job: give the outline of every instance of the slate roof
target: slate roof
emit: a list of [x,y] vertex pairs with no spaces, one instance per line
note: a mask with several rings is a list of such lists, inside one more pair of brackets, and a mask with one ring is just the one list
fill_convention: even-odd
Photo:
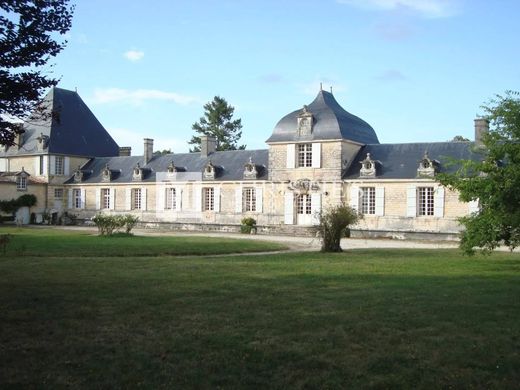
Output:
[[[16,146],[11,147],[5,152],[0,150],[0,157],[35,154],[52,154],[91,157],[117,156],[119,152],[119,147],[76,92],[58,88],[52,88],[43,100],[42,105],[43,114],[34,114],[24,125],[23,143],[20,149]],[[41,134],[48,137],[48,145],[46,149],[38,152],[37,139]]]
[[[155,182],[157,178],[157,172],[166,172],[171,162],[188,174],[195,173],[192,180],[196,180],[197,174],[200,174],[198,180],[201,180],[202,172],[210,160],[217,169],[217,176],[214,181],[222,181],[243,180],[244,167],[250,158],[257,167],[258,173],[257,180],[268,180],[268,150],[236,150],[234,151],[221,151],[210,154],[207,158],[202,158],[200,153],[193,153],[171,154],[160,156],[155,156],[145,165],[143,156],[100,157],[92,159],[80,169],[85,173],[82,183],[102,183],[102,173],[107,165],[112,172],[112,178],[111,183],[132,183],[133,170],[138,163],[146,172],[142,182]],[[74,183],[73,176],[65,183]],[[214,180],[202,180],[211,183]]]
[[439,172],[453,172],[457,169],[456,165],[447,165],[450,160],[472,159],[477,160],[481,159],[481,155],[473,151],[474,146],[474,142],[437,142],[435,143],[418,143],[386,144],[364,145],[360,150],[347,171],[342,178],[347,179],[359,179],[359,175],[361,166],[360,161],[364,160],[369,152],[372,160],[378,160],[382,163],[377,168],[377,176],[372,180],[383,179],[414,179],[418,177],[417,172],[420,162],[423,158],[425,151],[427,151],[429,159],[436,160],[440,162]]
[[378,144],[379,141],[373,128],[363,120],[356,116],[351,114],[342,108],[331,93],[322,90],[318,94],[314,101],[307,106],[308,112],[312,113],[314,120],[312,133],[308,136],[301,137],[297,135],[298,116],[302,113],[302,109],[296,110],[285,116],[281,119],[275,127],[271,136],[266,142],[292,142],[337,139],[343,139],[352,141],[363,144]]

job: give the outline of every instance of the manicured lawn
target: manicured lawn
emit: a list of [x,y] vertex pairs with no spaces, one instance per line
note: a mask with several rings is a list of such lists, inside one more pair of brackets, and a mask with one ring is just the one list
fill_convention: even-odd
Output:
[[518,388],[520,379],[520,255],[503,253],[485,257],[464,258],[456,250],[358,250],[332,255],[314,253],[192,258],[158,257],[63,257],[7,256],[0,259],[0,387],[17,384],[25,388],[134,388],[420,388]]
[[287,249],[283,245],[271,242],[221,238],[187,236],[183,235],[175,236],[133,236],[117,235],[110,237],[102,237],[93,232],[86,231],[55,229],[21,228],[0,227],[0,234],[12,233],[12,240],[7,249],[7,255],[26,256],[60,257],[75,256],[79,257],[100,256],[150,256],[183,255],[225,254],[236,253],[272,251]]

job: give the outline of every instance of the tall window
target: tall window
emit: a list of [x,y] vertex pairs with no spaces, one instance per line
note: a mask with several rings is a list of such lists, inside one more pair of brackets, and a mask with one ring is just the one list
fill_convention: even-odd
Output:
[[305,214],[309,215],[312,213],[311,202],[311,196],[307,194],[302,194],[297,196],[296,202],[297,210],[297,214]]
[[110,189],[106,188],[102,188],[104,189],[101,189],[101,204],[103,209],[110,209],[110,201],[111,203],[110,194]]
[[243,211],[256,211],[256,193],[255,188],[244,188],[242,194],[242,199]]
[[166,188],[165,191],[166,191],[165,196],[165,209],[168,210],[175,210],[176,208],[176,189],[174,188]]
[[27,190],[27,177],[23,175],[18,175],[17,178],[16,182],[17,184],[17,190],[18,190],[22,191]]
[[213,211],[214,209],[214,188],[210,187],[207,187],[203,188],[203,210],[206,211]]
[[434,187],[418,187],[418,216],[434,216]]
[[58,175],[64,175],[64,157],[62,156],[55,156],[55,174]]
[[73,198],[72,196],[73,202],[73,207],[77,209],[80,209],[82,204],[81,197],[81,190],[79,189],[73,189]]
[[299,144],[297,145],[298,149],[298,167],[312,167],[312,145],[313,144],[310,143],[306,144]]
[[375,196],[375,187],[361,187],[360,192],[360,210],[362,214],[375,214],[375,203],[376,205]]
[[45,174],[44,169],[44,156],[39,156],[39,175],[43,175]]
[[142,195],[141,188],[136,188],[132,189],[132,209],[134,209],[138,210],[142,209]]

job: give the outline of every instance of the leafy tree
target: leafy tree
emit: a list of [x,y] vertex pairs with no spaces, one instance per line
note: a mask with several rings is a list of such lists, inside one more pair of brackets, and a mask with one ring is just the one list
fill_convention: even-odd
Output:
[[322,239],[322,252],[341,252],[342,250],[340,244],[341,238],[345,236],[346,229],[351,225],[356,223],[363,216],[354,209],[346,205],[341,204],[336,206],[331,207],[320,213],[318,229],[320,235]]
[[70,29],[74,7],[69,5],[69,0],[0,0],[0,130],[0,145],[13,145],[16,134],[23,132],[22,128],[19,124],[10,122],[9,118],[24,119],[32,111],[46,89],[57,84],[58,80],[49,77],[49,69],[45,67],[51,58],[56,56],[65,46],[66,41],[59,42],[55,39],[57,34],[63,35]]
[[245,149],[245,145],[238,146],[237,144],[242,134],[241,129],[242,128],[241,119],[232,120],[234,111],[234,107],[230,106],[224,98],[215,95],[213,100],[204,105],[204,116],[199,119],[199,121],[193,124],[192,128],[198,135],[193,136],[189,143],[194,146],[189,152],[196,152],[200,151],[201,140],[200,135],[212,136],[216,138],[216,151]]
[[460,135],[456,135],[450,142],[468,142],[471,141],[467,138]]
[[165,149],[161,150],[158,150],[153,152],[153,155],[156,156],[161,156],[165,155],[172,154],[172,153],[171,149]]
[[485,111],[485,118],[490,121],[490,132],[483,137],[483,147],[475,151],[480,154],[480,159],[459,161],[460,167],[455,174],[444,174],[439,177],[441,183],[459,192],[460,199],[467,202],[478,200],[480,211],[459,219],[466,229],[462,233],[460,247],[468,254],[473,254],[475,246],[481,248],[486,252],[492,250],[502,243],[512,249],[520,245],[520,101],[518,92],[507,91],[504,96],[498,95],[486,105],[482,107]]

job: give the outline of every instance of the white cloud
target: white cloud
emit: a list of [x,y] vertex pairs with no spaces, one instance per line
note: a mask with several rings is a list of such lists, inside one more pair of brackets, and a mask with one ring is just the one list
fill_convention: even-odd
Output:
[[197,98],[176,93],[150,89],[143,89],[131,90],[115,88],[109,88],[105,89],[96,89],[94,92],[93,103],[102,104],[119,102],[137,105],[149,100],[155,100],[170,101],[182,105],[187,105],[194,102],[200,102]]
[[143,154],[144,147],[143,142],[143,138],[150,138],[154,139],[154,151],[159,150],[170,149],[174,153],[181,153],[188,152],[189,148],[186,140],[171,138],[159,137],[153,134],[148,133],[144,128],[142,132],[123,128],[109,128],[108,131],[120,147],[121,146],[130,146],[132,149],[132,155],[138,156]]
[[387,69],[376,77],[377,80],[384,82],[395,82],[404,81],[407,79],[405,75],[400,71],[395,69]]
[[144,52],[136,50],[130,50],[126,52],[125,51],[124,55],[127,59],[133,62],[135,62],[141,60],[144,56]]
[[388,11],[394,10],[402,8],[414,11],[425,17],[432,18],[439,18],[452,16],[456,12],[456,8],[455,0],[337,0],[338,3],[350,5],[361,8],[376,9]]

